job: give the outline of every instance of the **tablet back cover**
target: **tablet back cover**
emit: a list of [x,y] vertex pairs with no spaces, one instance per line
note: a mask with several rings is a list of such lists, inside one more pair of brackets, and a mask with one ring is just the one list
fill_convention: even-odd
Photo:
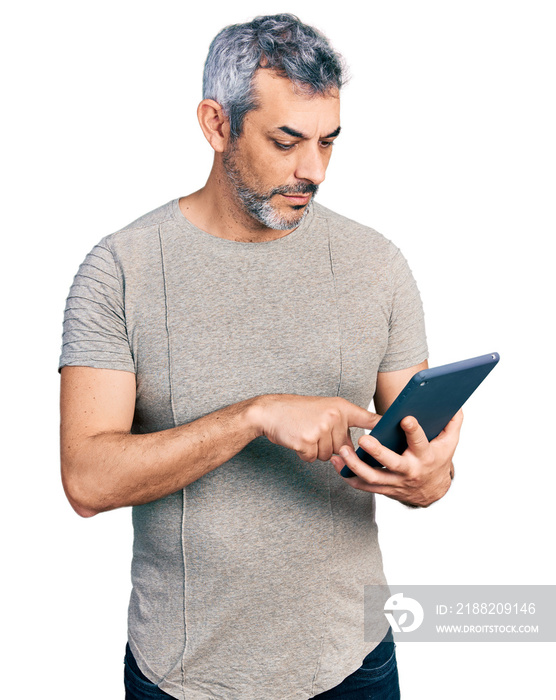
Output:
[[[435,438],[443,429],[499,361],[499,356],[496,352],[486,355],[420,371],[411,379],[371,433],[375,437],[385,446],[401,455],[407,447],[405,434],[400,425],[401,420],[407,416],[414,416],[423,428],[429,441]],[[373,466],[382,467],[379,463],[359,447],[357,453],[362,460]]]

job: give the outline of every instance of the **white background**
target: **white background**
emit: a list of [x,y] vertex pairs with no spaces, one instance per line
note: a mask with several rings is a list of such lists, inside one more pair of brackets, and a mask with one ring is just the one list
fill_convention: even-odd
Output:
[[[2,362],[3,370],[2,637],[2,688],[29,699],[53,689],[59,699],[120,699],[131,546],[130,512],[126,509],[83,520],[72,512],[61,491],[58,458],[58,360],[63,306],[72,277],[85,254],[102,237],[148,211],[205,183],[212,156],[196,122],[202,67],[209,42],[221,27],[261,14],[289,11],[320,28],[345,57],[352,77],[343,94],[342,130],[320,198],[321,203],[375,228],[396,242],[409,260],[424,298],[432,365],[493,351],[501,353],[501,363],[468,404],[452,492],[432,508],[416,512],[379,497],[378,518],[387,574],[392,583],[554,584],[554,426],[553,411],[555,175],[554,20],[550,2],[513,0],[318,2],[191,3],[174,1],[19,2],[3,12],[1,51],[2,66],[3,322]],[[424,644],[403,643],[397,647],[404,700],[547,697],[553,692],[554,644]]]

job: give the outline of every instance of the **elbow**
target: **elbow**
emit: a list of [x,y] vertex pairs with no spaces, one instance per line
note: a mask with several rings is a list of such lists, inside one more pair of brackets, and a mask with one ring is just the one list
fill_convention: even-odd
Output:
[[82,506],[68,498],[69,501],[73,509],[80,517],[85,518],[89,518],[97,515],[100,511],[95,510]]
[[101,509],[95,505],[93,496],[80,480],[71,476],[71,471],[66,463],[62,462],[62,484],[67,499],[73,509],[80,517],[89,518],[101,512]]
[[80,497],[75,491],[64,486],[64,490],[68,501],[75,512],[82,518],[89,518],[101,512],[101,510],[96,508],[91,505],[88,499]]
[[73,509],[80,517],[85,518],[89,518],[94,516],[101,512],[100,510],[91,507],[85,503],[77,500],[73,498],[66,494],[69,502]]

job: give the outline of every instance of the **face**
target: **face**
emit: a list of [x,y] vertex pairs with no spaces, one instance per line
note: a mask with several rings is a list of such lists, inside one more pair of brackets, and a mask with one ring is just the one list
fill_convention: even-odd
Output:
[[296,92],[291,82],[269,70],[259,69],[254,77],[259,107],[246,115],[240,137],[228,145],[222,156],[222,164],[236,202],[251,219],[268,228],[280,230],[293,230],[301,222],[320,183],[324,180],[334,141],[340,131],[339,96],[337,91],[325,95],[307,96]]

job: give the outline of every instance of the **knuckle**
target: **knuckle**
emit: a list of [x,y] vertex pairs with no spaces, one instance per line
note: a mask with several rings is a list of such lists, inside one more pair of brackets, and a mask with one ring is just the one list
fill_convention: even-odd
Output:
[[423,479],[423,472],[420,466],[415,464],[410,464],[407,468],[405,475],[406,481],[412,489],[418,488],[422,485]]
[[306,446],[305,447],[313,445],[317,443],[321,434],[320,426],[317,425],[307,430],[303,435],[301,439],[302,446]]
[[339,407],[332,406],[327,409],[327,425],[334,424],[342,420],[342,412]]

